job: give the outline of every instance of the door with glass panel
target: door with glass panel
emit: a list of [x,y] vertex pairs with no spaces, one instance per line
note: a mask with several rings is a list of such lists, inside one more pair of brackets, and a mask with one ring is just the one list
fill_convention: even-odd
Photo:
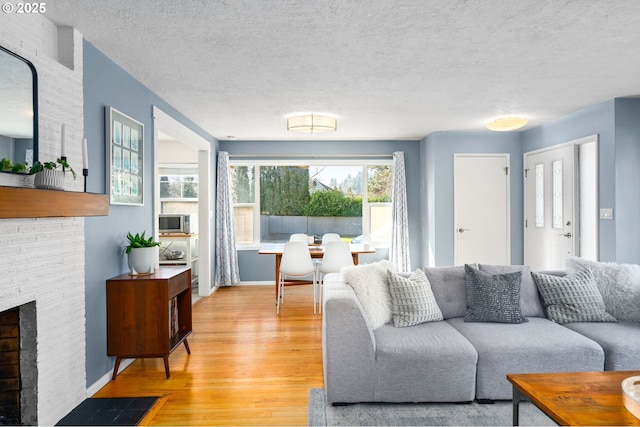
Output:
[[525,153],[525,252],[524,262],[534,270],[565,269],[565,259],[575,254],[578,229],[574,213],[575,201],[575,179],[574,170],[575,146],[571,143],[554,148]]

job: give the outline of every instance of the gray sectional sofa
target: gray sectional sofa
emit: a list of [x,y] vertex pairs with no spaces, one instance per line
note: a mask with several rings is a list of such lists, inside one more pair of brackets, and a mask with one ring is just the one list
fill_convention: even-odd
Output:
[[[444,319],[401,328],[390,322],[373,329],[353,288],[346,283],[341,272],[325,276],[323,304],[323,353],[325,388],[328,403],[378,402],[463,402],[475,400],[499,400],[512,398],[512,387],[505,377],[509,373],[619,370],[640,370],[640,323],[624,321],[616,323],[575,323],[559,324],[547,319],[534,281],[527,266],[500,266],[478,265],[478,270],[493,274],[521,271],[520,308],[528,322],[515,324],[476,322],[465,322],[466,298],[464,267],[423,268]],[[558,276],[563,272],[547,272]]]

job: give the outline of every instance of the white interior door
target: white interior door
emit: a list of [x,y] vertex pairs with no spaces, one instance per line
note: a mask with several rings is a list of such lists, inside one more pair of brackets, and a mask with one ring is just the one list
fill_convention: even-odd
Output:
[[535,270],[564,269],[566,259],[574,254],[578,228],[575,223],[574,209],[575,205],[575,183],[574,168],[575,148],[573,144],[566,144],[559,147],[525,154],[525,263]]
[[467,263],[510,264],[510,219],[509,174],[509,154],[478,155],[474,154],[455,154],[454,159],[454,169],[455,265]]

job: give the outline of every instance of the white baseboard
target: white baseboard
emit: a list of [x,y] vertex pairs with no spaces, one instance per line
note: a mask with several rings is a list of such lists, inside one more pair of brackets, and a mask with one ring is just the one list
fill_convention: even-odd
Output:
[[[111,381],[112,371],[110,371],[93,384],[87,388],[87,397],[91,397],[95,394],[102,388]],[[118,374],[128,367],[136,359],[122,359],[118,372]]]
[[241,282],[232,286],[263,286],[267,285],[271,286],[275,286],[275,285],[273,281],[243,281]]

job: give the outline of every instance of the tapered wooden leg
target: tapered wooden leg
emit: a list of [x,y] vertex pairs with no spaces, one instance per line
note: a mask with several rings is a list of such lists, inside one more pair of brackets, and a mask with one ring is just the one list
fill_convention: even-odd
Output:
[[169,362],[168,360],[169,356],[168,354],[163,356],[165,371],[167,380],[168,379],[170,378]]
[[192,354],[191,353],[189,346],[189,345],[186,338],[185,338],[183,342],[185,347],[188,354]]
[[113,382],[116,378],[118,371],[122,358],[123,357],[118,356],[116,359],[116,360],[112,376],[112,380]]

